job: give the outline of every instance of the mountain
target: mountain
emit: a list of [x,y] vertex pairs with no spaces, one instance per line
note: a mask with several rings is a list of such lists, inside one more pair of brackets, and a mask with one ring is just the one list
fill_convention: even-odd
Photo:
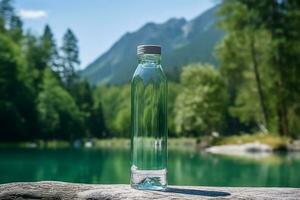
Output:
[[131,33],[127,33],[120,38],[111,48],[80,72],[81,76],[93,84],[105,83],[112,84],[122,84],[128,82],[131,78],[137,65],[136,48],[139,44],[158,44],[162,46],[162,64],[167,75],[174,76],[178,76],[182,67],[187,64],[197,62],[203,62],[216,64],[216,60],[213,53],[214,47],[223,36],[224,34],[221,30],[216,27],[217,18],[215,14],[219,6],[215,6],[197,17],[189,21],[183,18],[172,18],[164,23],[160,24],[152,23],[148,23],[135,32]]

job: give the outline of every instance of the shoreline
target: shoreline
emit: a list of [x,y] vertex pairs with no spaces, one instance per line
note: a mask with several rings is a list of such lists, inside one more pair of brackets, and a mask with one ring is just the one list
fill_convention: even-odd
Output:
[[[280,143],[273,145],[256,140],[248,142],[238,141],[241,143],[237,143],[228,141],[224,144],[223,140],[218,139],[210,141],[206,138],[207,139],[187,138],[168,138],[168,148],[172,150],[180,149],[189,151],[189,150],[201,152],[207,152],[213,154],[232,155],[271,154],[277,152],[300,152],[300,140],[292,140],[288,142],[284,143]],[[100,148],[123,148],[127,149],[130,148],[130,139],[123,138],[119,138],[99,139],[94,138],[89,140],[85,139],[80,140],[76,140],[73,142],[57,140],[45,141],[41,141],[5,142],[0,142],[0,148],[20,148],[43,149],[76,148],[91,148],[95,149]],[[229,139],[226,136],[224,140]]]
[[[72,142],[69,141],[55,140],[44,141],[40,140],[36,141],[30,141],[8,142],[0,142],[0,148],[42,148],[47,148],[51,149],[60,148],[126,148],[130,148],[130,139],[124,138],[108,138],[102,139],[94,138],[92,139],[86,139],[76,140]],[[197,138],[168,138],[168,148],[173,149],[180,148],[189,149],[193,149],[197,148]]]

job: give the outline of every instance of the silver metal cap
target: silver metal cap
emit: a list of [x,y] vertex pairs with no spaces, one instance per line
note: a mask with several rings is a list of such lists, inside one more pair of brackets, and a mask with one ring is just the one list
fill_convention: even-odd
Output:
[[161,46],[159,45],[140,45],[138,46],[137,47],[137,55],[144,54],[161,54]]

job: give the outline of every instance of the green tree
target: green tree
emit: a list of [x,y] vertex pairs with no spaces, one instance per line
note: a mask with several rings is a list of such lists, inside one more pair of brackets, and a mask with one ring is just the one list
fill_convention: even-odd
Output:
[[[221,62],[223,71],[230,71],[230,68],[236,63],[243,63],[239,67],[235,67],[236,72],[247,71],[248,75],[253,75],[256,83],[256,95],[249,94],[254,85],[250,86],[252,80],[242,76],[243,82],[235,81],[241,78],[236,79],[232,79],[232,75],[228,76],[229,82],[239,86],[230,88],[235,88],[237,94],[233,101],[237,102],[241,105],[253,104],[253,102],[258,102],[262,114],[257,117],[260,124],[266,124],[267,128],[284,135],[292,134],[298,132],[294,127],[290,127],[290,122],[299,119],[298,114],[299,85],[299,65],[299,49],[300,33],[299,29],[300,23],[300,6],[299,2],[291,0],[275,1],[277,0],[263,1],[257,1],[241,0],[237,1],[229,0],[225,0],[221,7],[221,27],[227,31],[227,35],[221,46]],[[251,65],[252,72],[246,67]],[[243,44],[244,48],[240,48],[239,44]],[[243,85],[247,86],[242,90]],[[245,110],[244,118],[247,115]],[[249,52],[247,57],[245,52]],[[235,58],[230,56],[235,54]],[[247,97],[247,91],[250,98]],[[252,107],[248,105],[248,108]]]
[[19,16],[16,15],[15,12],[13,5],[12,6],[13,2],[12,0],[4,0],[0,1],[0,31],[4,32],[4,31],[8,33],[12,38],[14,41],[20,43],[21,40],[23,35],[23,24]]
[[4,28],[9,29],[10,25],[12,20],[15,16],[14,8],[12,4],[14,2],[11,0],[1,0],[0,3],[0,18],[2,19],[2,23],[4,27]]
[[31,74],[34,80],[33,85],[37,96],[40,90],[43,78],[44,70],[47,68],[55,68],[58,61],[56,48],[55,43],[50,27],[45,26],[44,34],[40,37],[36,36],[29,32],[25,34],[23,45],[23,53],[26,58],[28,67],[31,71]]
[[39,114],[39,118],[41,125],[43,134],[43,138],[48,139],[59,139],[70,140],[82,137],[84,136],[82,117],[80,112],[74,100],[70,94],[61,86],[59,82],[50,69],[45,69],[43,79],[42,89],[38,96],[38,104],[37,106]]
[[68,29],[64,35],[63,38],[63,44],[61,48],[62,54],[61,56],[63,68],[62,78],[66,85],[69,86],[75,81],[76,75],[75,71],[76,67],[80,64],[79,56],[79,52],[78,41],[71,29]]
[[43,73],[44,71],[47,67],[47,58],[46,58],[44,49],[42,47],[41,43],[40,38],[39,38],[35,36],[30,33],[25,34],[24,43],[24,48],[23,53],[25,58],[27,62],[28,69],[31,71],[31,75],[33,80],[33,86],[35,90],[36,96],[37,96],[41,88],[41,86],[43,78]]
[[23,23],[20,18],[21,17],[15,16],[13,16],[13,18],[11,20],[10,28],[9,33],[11,37],[12,37],[14,41],[19,43],[20,44],[23,38]]
[[87,81],[79,81],[72,85],[70,92],[74,98],[78,107],[79,107],[84,123],[86,131],[87,129],[88,136],[92,137],[104,137],[105,126],[103,113],[101,101],[99,101],[95,100],[92,89],[88,83]]
[[105,126],[110,136],[125,137],[130,137],[130,121],[131,123],[130,114],[131,110],[130,101],[130,85],[125,85],[123,86],[98,86],[95,91],[93,95],[97,98],[96,102],[101,102],[103,106],[103,110],[104,116]]
[[272,39],[272,47],[273,51],[270,52],[270,68],[275,72],[274,81],[274,89],[276,96],[276,108],[278,119],[278,130],[280,134],[285,135],[296,134],[299,130],[294,129],[297,127],[291,127],[289,122],[295,120],[290,118],[291,116],[299,118],[299,111],[297,115],[293,115],[298,112],[293,109],[299,105],[299,78],[300,73],[299,66],[299,51],[300,33],[299,29],[300,23],[300,2],[291,0],[276,1],[274,0],[269,2],[262,2],[257,5],[247,1],[243,2],[248,8],[252,8],[256,10],[258,14],[257,21],[257,28],[263,28],[269,31]]
[[10,37],[0,34],[0,104],[1,138],[5,140],[18,140],[33,139],[36,128],[36,113],[35,109],[33,91],[30,85],[31,83],[29,73],[26,67],[26,63],[21,54],[19,46],[10,39]]
[[175,109],[176,116],[175,117],[175,123],[177,127],[177,131],[185,135],[194,136],[198,136],[201,134],[209,134],[214,131],[220,131],[223,124],[224,115],[226,106],[227,98],[226,90],[224,90],[224,84],[219,72],[209,65],[194,64],[184,68],[181,77],[181,83],[183,88],[176,98]]
[[101,138],[106,137],[108,136],[106,131],[107,131],[106,129],[104,117],[103,107],[101,102],[95,101],[93,105],[88,123],[88,127],[90,131],[92,136],[95,137]]
[[168,108],[167,112],[168,116],[168,132],[169,136],[180,136],[176,129],[175,118],[175,113],[176,115],[175,108],[175,101],[178,95],[182,89],[181,85],[177,83],[172,82],[168,82]]
[[[270,44],[269,36],[265,30],[257,30],[255,24],[257,13],[253,10],[249,10],[242,4],[238,1],[232,1],[228,0],[223,3],[220,10],[221,18],[221,26],[227,33],[226,37],[219,47],[219,57],[221,61],[222,72],[225,73],[231,88],[231,89],[236,90],[235,105],[241,112],[235,112],[235,115],[242,115],[242,121],[255,121],[262,130],[266,130],[270,128],[269,122],[270,114],[268,109],[266,96],[264,88],[266,83],[262,79],[262,77],[266,80],[268,77],[263,77],[262,75],[263,66],[266,62],[267,58],[266,54],[267,48]],[[230,73],[234,70],[239,73],[237,78],[239,81],[235,80],[236,76]],[[252,112],[247,112],[247,109],[251,109],[252,106]],[[248,98],[248,102],[241,101],[241,99],[246,100]],[[246,89],[252,89],[252,92],[248,90]],[[243,91],[247,90],[247,94]]]
[[59,75],[62,71],[61,66],[59,62],[59,56],[56,45],[55,39],[51,29],[49,25],[46,25],[44,29],[43,36],[42,34],[41,40],[42,44],[42,48],[45,52],[45,57],[47,65],[53,69],[53,71],[57,72]]
[[[60,61],[54,37],[50,27],[47,24],[41,37],[28,32],[24,34],[21,20],[16,14],[11,0],[0,0],[0,110],[0,122],[2,125],[0,138],[4,140],[30,140],[39,138],[46,139],[73,139],[86,136],[101,137],[105,128],[103,117],[102,105],[100,101],[95,101],[92,90],[87,82],[75,80],[76,74],[75,69],[79,62],[79,52],[75,35],[68,29],[64,37],[62,50],[63,57]],[[65,77],[68,79],[68,84],[62,85]],[[62,72],[66,76],[61,76]],[[64,66],[63,71],[60,67]]]

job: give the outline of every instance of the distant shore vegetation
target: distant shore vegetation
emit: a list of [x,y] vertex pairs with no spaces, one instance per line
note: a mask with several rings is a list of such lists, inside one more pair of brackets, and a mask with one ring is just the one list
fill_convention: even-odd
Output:
[[[289,140],[299,138],[300,134],[300,31],[300,4],[293,1],[273,1],[272,5],[267,2],[237,1],[226,0],[222,4],[218,13],[220,20],[219,25],[227,34],[214,50],[218,60],[218,66],[204,63],[196,63],[183,67],[178,80],[169,82],[168,105],[168,128],[169,136],[175,138],[198,138],[216,135],[220,138],[229,138],[216,140],[214,144],[236,143],[236,141],[253,141],[262,139],[276,146]],[[1,142],[10,142],[31,141],[43,147],[43,141],[62,141],[51,145],[65,146],[69,142],[91,138],[130,138],[130,84],[118,85],[103,85],[93,86],[80,78],[76,70],[80,66],[78,40],[71,29],[67,29],[62,39],[62,45],[58,47],[50,26],[46,24],[42,36],[24,30],[22,20],[16,13],[11,0],[0,0],[0,9],[0,138]],[[267,136],[254,134],[259,132]],[[95,139],[95,143],[101,143]]]

